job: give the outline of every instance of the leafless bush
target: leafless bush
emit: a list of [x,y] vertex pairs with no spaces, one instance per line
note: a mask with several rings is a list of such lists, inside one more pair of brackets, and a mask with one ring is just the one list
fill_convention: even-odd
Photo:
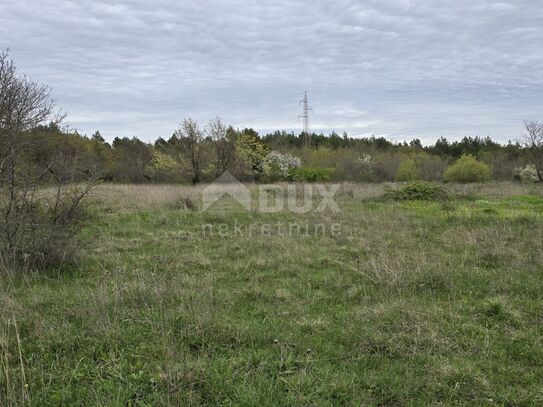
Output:
[[81,201],[89,192],[95,179],[91,166],[82,166],[83,159],[61,143],[53,146],[45,144],[32,130],[45,123],[60,132],[58,125],[63,117],[55,112],[55,103],[51,96],[51,89],[17,73],[16,67],[5,51],[0,56],[0,255],[10,267],[23,266],[23,269],[41,269],[61,263],[73,256],[73,238],[76,232],[77,220],[81,213]]

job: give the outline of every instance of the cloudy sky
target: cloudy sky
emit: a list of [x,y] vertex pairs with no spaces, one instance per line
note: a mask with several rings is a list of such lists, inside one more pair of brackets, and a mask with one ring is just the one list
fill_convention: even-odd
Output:
[[299,100],[307,88],[313,109],[311,130],[346,132],[353,136],[382,135],[396,141],[418,137],[429,144],[442,135],[454,139],[469,135],[490,136],[503,142],[520,137],[523,119],[543,119],[543,9],[539,0],[494,1],[486,0],[197,0],[140,0],[97,2],[58,0],[0,0],[0,48],[9,48],[21,71],[38,81],[51,85],[59,105],[67,112],[70,125],[88,135],[98,129],[110,140],[116,136],[137,136],[146,140],[169,136],[184,117],[193,117],[202,122],[217,115],[236,127],[251,126],[263,132],[276,129],[301,131]]

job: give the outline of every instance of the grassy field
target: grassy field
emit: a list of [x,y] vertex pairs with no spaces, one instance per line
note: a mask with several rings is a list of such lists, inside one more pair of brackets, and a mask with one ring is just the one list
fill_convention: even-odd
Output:
[[85,247],[78,266],[40,275],[16,276],[3,272],[0,289],[0,405],[123,405],[146,406],[173,405],[323,405],[489,405],[522,406],[543,405],[543,187],[508,184],[447,186],[461,197],[443,202],[394,202],[381,199],[383,185],[345,185],[336,201],[342,212],[272,213],[250,212],[227,202],[211,211],[198,211],[199,188],[166,186],[106,186],[96,189],[82,235]]

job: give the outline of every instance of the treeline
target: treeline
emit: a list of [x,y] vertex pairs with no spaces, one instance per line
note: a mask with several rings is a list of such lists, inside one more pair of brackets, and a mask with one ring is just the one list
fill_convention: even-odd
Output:
[[531,147],[517,142],[503,145],[488,138],[466,137],[458,141],[450,141],[441,136],[432,146],[423,146],[418,138],[408,142],[394,143],[382,137],[354,138],[345,134],[296,134],[282,131],[261,135],[251,128],[237,129],[225,125],[218,117],[201,126],[192,119],[185,119],[169,138],[158,138],[154,143],[147,143],[135,138],[115,138],[111,143],[105,140],[98,131],[89,137],[73,132],[66,132],[54,125],[40,126],[30,131],[28,137],[38,140],[32,159],[39,160],[52,149],[69,150],[80,157],[80,163],[88,173],[98,173],[102,181],[140,183],[189,183],[210,182],[227,170],[240,180],[266,182],[281,180],[317,180],[375,182],[416,179],[431,180],[442,180],[446,169],[464,155],[469,155],[488,165],[493,180],[537,179]]

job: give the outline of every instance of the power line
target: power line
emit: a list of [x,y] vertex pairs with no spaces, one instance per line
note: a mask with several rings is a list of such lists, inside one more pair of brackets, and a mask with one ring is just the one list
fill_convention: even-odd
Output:
[[309,112],[313,110],[312,109],[309,105],[308,97],[307,95],[307,91],[304,92],[304,97],[301,101],[300,99],[300,104],[303,108],[303,114],[298,116],[298,119],[303,117],[303,133],[302,133],[306,143],[308,143],[309,139]]

